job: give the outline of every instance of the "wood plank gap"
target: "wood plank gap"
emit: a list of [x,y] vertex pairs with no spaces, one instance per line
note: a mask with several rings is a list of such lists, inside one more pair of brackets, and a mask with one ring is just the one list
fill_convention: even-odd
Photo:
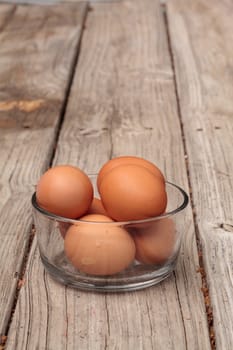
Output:
[[[68,327],[69,321],[69,317],[67,312],[68,308],[68,303],[67,292],[67,288],[69,287],[65,286],[65,299],[64,297],[65,301],[66,317],[66,326],[65,333],[66,337],[67,337],[69,326]],[[65,349],[63,350],[69,350],[68,348],[68,344],[66,341],[65,345]]]
[[59,139],[60,133],[66,113],[68,103],[70,95],[70,93],[74,79],[75,74],[78,64],[78,59],[81,48],[83,35],[83,32],[85,28],[88,12],[92,10],[89,4],[86,7],[85,11],[84,18],[82,25],[80,37],[77,43],[77,45],[75,49],[75,52],[69,75],[68,82],[65,93],[64,100],[61,110],[61,114],[59,120],[54,140],[54,145],[49,164],[50,168],[53,164],[54,159],[56,151],[56,146]]
[[[46,331],[46,336],[45,349],[48,349],[48,342],[49,326],[49,321],[48,321],[50,316],[49,311],[49,304],[47,301],[46,306],[47,310],[46,315],[47,313]],[[49,294],[48,287],[46,281],[46,272],[44,269],[43,274],[43,278],[45,289],[46,299],[49,300]],[[27,339],[26,350],[29,346],[29,340],[27,337]]]
[[187,334],[186,336],[185,328],[185,324],[184,317],[182,309],[182,306],[180,298],[179,290],[177,284],[177,278],[176,273],[174,270],[173,274],[175,278],[174,277],[176,291],[177,293],[177,297],[180,308],[181,316],[184,332],[185,343],[186,349],[188,349]]
[[[190,204],[192,209],[196,240],[198,253],[199,267],[199,271],[198,271],[201,275],[202,286],[201,290],[203,294],[207,317],[208,323],[209,337],[212,350],[216,350],[215,333],[214,328],[213,311],[209,291],[204,264],[199,229],[197,224],[197,220],[193,198],[191,182],[190,178],[189,163],[187,153],[187,147],[186,143],[183,123],[179,97],[176,74],[174,59],[174,55],[172,50],[171,39],[168,23],[167,8],[166,3],[160,5],[163,9],[163,13],[166,31],[167,32],[168,48],[170,54],[171,60],[172,69],[174,74],[174,84],[175,94],[177,102],[177,111],[179,119],[182,137],[182,141],[184,149],[185,155],[185,163],[189,188],[189,192]],[[179,299],[179,295],[177,292],[178,297]]]
[[35,233],[35,228],[33,223],[31,226],[29,237],[26,248],[25,249],[24,255],[20,269],[20,272],[14,277],[17,277],[17,287],[15,291],[15,294],[13,298],[13,302],[12,304],[10,316],[6,326],[6,330],[4,335],[0,337],[0,350],[4,349],[4,346],[6,342],[8,334],[14,315],[18,299],[21,287],[24,285],[25,281],[24,277],[25,275],[27,264],[29,257],[33,241],[34,241]]

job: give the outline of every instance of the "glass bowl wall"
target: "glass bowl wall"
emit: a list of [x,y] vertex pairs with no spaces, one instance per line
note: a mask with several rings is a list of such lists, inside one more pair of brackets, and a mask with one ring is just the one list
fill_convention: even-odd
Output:
[[[85,290],[108,291],[124,291],[141,289],[158,283],[169,276],[175,268],[183,236],[185,235],[185,228],[183,224],[183,211],[188,203],[188,197],[184,190],[172,183],[166,182],[166,189],[168,197],[168,203],[166,212],[162,215],[144,220],[121,222],[85,222],[81,220],[73,220],[57,216],[47,212],[38,206],[35,192],[32,197],[33,213],[40,255],[45,268],[53,278],[66,285]],[[109,230],[113,227],[120,227],[127,231],[136,243],[138,236],[142,237],[146,234],[154,235],[155,243],[158,238],[158,244],[151,245],[147,254],[155,256],[149,262],[144,259],[137,259],[137,255],[132,263],[125,269],[113,275],[106,275],[100,276],[85,273],[79,270],[70,262],[65,253],[64,246],[64,239],[67,229],[72,225],[88,225],[92,230],[96,228],[104,227]]]

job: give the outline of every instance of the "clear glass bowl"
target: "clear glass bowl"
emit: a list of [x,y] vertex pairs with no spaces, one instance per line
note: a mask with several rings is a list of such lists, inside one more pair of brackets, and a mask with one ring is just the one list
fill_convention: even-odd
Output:
[[[36,194],[34,193],[32,197],[33,214],[35,223],[38,244],[41,258],[45,268],[52,277],[64,284],[84,290],[107,291],[125,291],[141,289],[158,283],[169,276],[175,268],[182,239],[185,229],[182,214],[188,203],[188,197],[185,191],[178,186],[166,181],[166,188],[168,199],[167,212],[159,216],[143,220],[120,222],[86,222],[82,220],[75,220],[69,219],[52,214],[39,207],[36,201]],[[67,229],[72,225],[82,225],[85,229],[98,230],[103,229],[110,230],[114,227],[118,227],[127,231],[134,241],[136,246],[136,255],[134,260],[124,270],[112,275],[103,275],[89,274],[81,271],[71,263],[65,253],[64,244],[64,239]],[[106,264],[113,263],[106,260]]]

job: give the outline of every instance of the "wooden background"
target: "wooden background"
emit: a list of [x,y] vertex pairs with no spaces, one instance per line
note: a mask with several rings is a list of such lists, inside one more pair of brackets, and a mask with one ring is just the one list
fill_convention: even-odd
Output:
[[[61,349],[146,349],[216,349],[231,350],[233,346],[233,286],[233,244],[232,191],[233,87],[232,82],[233,58],[232,1],[170,0],[165,7],[155,0],[123,0],[114,2],[97,2],[90,5],[84,2],[49,6],[0,4],[0,216],[1,220],[0,239],[0,331],[3,347],[8,350]],[[118,294],[100,294],[83,292],[64,287],[55,282],[45,273],[38,254],[31,213],[30,198],[40,175],[51,165],[67,163],[76,165],[95,175],[107,159],[122,154],[135,154],[155,162],[164,172],[167,178],[183,187],[190,195],[191,203],[179,223],[179,228],[184,231],[184,240],[177,269],[171,277],[158,285],[143,291]]]

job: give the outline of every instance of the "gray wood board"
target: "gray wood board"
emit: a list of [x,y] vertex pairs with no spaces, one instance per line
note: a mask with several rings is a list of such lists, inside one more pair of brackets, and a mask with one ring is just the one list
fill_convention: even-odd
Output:
[[[156,163],[164,172],[167,178],[188,189],[185,161],[174,86],[173,72],[170,59],[163,16],[158,2],[150,0],[140,0],[117,3],[105,3],[93,5],[88,15],[82,41],[81,50],[64,121],[55,153],[54,164],[68,163],[78,166],[91,175],[96,174],[103,163],[111,157],[127,153],[142,156]],[[64,287],[56,283],[43,270],[35,244],[29,258],[25,284],[21,289],[17,306],[10,330],[6,349],[34,349],[38,348],[55,349],[150,349],[210,349],[207,321],[201,288],[201,279],[197,272],[198,258],[191,207],[179,219],[179,229],[184,231],[184,240],[178,265],[175,274],[161,284],[142,291],[117,294],[106,294],[88,293]]]
[[84,19],[86,8],[85,4],[73,5],[53,6],[47,9],[39,6],[20,6],[0,5],[0,148],[0,214],[1,224],[0,235],[1,243],[0,266],[0,334],[4,334],[9,319],[23,260],[27,246],[32,223],[30,198],[34,190],[38,178],[49,165],[50,160],[54,147],[56,132],[64,103],[71,73],[73,62],[77,52],[82,23]]
[[168,3],[168,17],[175,67],[184,133],[187,147],[188,161],[197,224],[209,289],[210,301],[212,305],[217,349],[233,349],[233,268],[233,203],[232,199],[233,187],[233,158],[232,154],[233,142],[233,86],[232,82],[233,60],[233,36],[232,23],[233,3],[229,1],[220,2],[216,1],[208,2],[200,0],[189,2],[181,0],[175,0]]

